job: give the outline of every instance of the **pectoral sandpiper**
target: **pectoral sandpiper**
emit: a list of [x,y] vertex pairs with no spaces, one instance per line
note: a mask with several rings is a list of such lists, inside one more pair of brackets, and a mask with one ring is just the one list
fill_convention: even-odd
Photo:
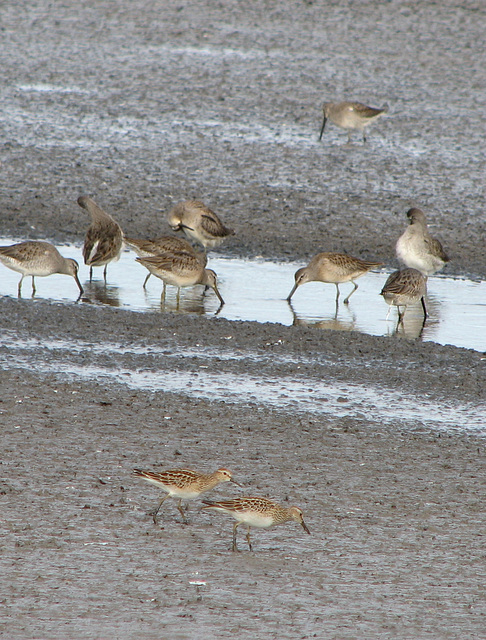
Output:
[[246,538],[250,551],[252,551],[252,547],[250,537],[250,527],[267,528],[293,520],[301,525],[308,534],[311,534],[304,521],[302,510],[294,506],[287,508],[283,507],[272,501],[265,498],[255,497],[244,497],[235,499],[219,501],[215,502],[207,500],[202,500],[205,505],[203,508],[228,514],[237,520],[233,527],[233,540],[232,551],[238,551],[236,539],[237,529],[240,524],[244,524],[248,527]]
[[398,259],[410,268],[416,269],[426,276],[431,275],[442,269],[449,259],[439,241],[431,237],[428,231],[425,215],[419,208],[412,208],[407,212],[407,216],[410,220],[410,224],[398,240],[396,244],[396,252]]
[[323,122],[319,138],[321,140],[325,127],[326,123],[328,119],[336,125],[348,131],[348,144],[351,140],[351,130],[358,130],[362,131],[364,143],[366,140],[365,128],[388,110],[385,108],[380,109],[370,107],[359,102],[346,101],[337,103],[330,102],[323,105]]
[[78,273],[79,265],[74,259],[64,258],[52,244],[44,241],[26,241],[13,245],[0,247],[0,261],[7,267],[21,274],[22,274],[18,287],[18,296],[21,296],[22,283],[25,276],[32,276],[32,294],[34,295],[36,291],[34,277],[39,276],[43,277],[55,274],[63,274],[68,275],[74,278],[82,296],[83,290],[78,277]]
[[134,469],[134,475],[140,477],[162,489],[162,490],[168,494],[161,499],[155,511],[151,514],[155,524],[157,514],[165,500],[170,497],[178,498],[178,503],[177,507],[182,517],[184,522],[187,522],[182,505],[182,501],[188,501],[197,498],[203,493],[212,489],[222,482],[232,482],[237,485],[240,486],[232,477],[231,472],[223,467],[214,472],[209,474],[200,473],[189,469],[177,469],[164,471],[159,473]]
[[336,302],[337,304],[340,294],[338,283],[353,282],[354,288],[349,295],[345,298],[344,303],[348,305],[349,299],[359,286],[353,281],[368,272],[372,267],[381,267],[383,263],[367,261],[352,257],[345,254],[326,252],[322,252],[313,257],[308,266],[300,269],[295,274],[295,284],[287,299],[289,302],[298,287],[308,282],[315,281],[319,281],[325,283],[334,283],[337,289]]
[[106,283],[107,264],[113,261],[118,261],[123,245],[123,233],[121,228],[117,222],[107,213],[102,209],[88,196],[80,196],[77,201],[79,206],[87,210],[91,217],[92,223],[86,234],[83,250],[84,263],[90,267],[90,282],[92,279],[92,273],[93,267],[104,266],[104,279]]
[[228,237],[235,234],[234,230],[225,226],[214,212],[201,202],[188,200],[175,205],[169,212],[167,217],[169,224],[174,231],[183,230],[186,236],[199,242],[205,249],[216,247],[220,244]]

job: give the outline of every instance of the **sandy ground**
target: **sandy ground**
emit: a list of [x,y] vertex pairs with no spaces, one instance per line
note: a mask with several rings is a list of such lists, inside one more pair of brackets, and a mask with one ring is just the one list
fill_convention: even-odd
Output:
[[[486,637],[484,518],[486,479],[484,437],[467,428],[469,418],[476,428],[485,410],[484,360],[478,352],[414,341],[169,314],[141,314],[86,304],[60,305],[38,300],[0,299],[2,456],[0,481],[1,527],[0,636],[7,638],[277,638],[474,640]],[[181,198],[200,197],[238,231],[219,251],[227,255],[306,260],[319,250],[338,250],[396,265],[393,248],[411,205],[425,209],[432,230],[452,255],[446,273],[484,278],[486,273],[482,138],[485,126],[484,8],[480,2],[404,3],[135,2],[20,2],[0,7],[2,81],[0,215],[3,235],[81,244],[88,223],[75,198],[87,192],[119,220],[128,235],[151,236],[167,231],[162,213]],[[160,469],[185,466],[207,471],[226,465],[245,488],[219,487],[211,496],[257,494],[302,507],[311,536],[294,523],[253,534],[254,550],[231,554],[231,519],[189,508],[190,525],[183,525],[173,502],[166,502],[157,527],[147,514],[160,496],[155,488],[131,476],[132,468]],[[318,143],[322,100],[346,98],[389,107],[389,115],[371,129],[366,146],[331,125]],[[312,394],[320,384],[338,391],[318,410],[304,410],[293,396],[298,383],[301,395]],[[250,381],[263,390],[275,383],[275,395],[243,394]],[[229,389],[233,380],[241,380],[241,396]],[[205,379],[210,392],[199,391]]]

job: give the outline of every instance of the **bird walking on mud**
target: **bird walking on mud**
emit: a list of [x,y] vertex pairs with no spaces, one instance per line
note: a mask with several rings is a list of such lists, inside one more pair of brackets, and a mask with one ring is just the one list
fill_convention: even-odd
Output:
[[237,534],[237,528],[242,524],[247,525],[247,531],[246,538],[250,551],[253,550],[251,545],[250,532],[251,527],[264,528],[269,528],[290,521],[294,521],[300,524],[304,529],[306,533],[311,534],[304,521],[303,514],[300,508],[294,506],[287,508],[283,507],[272,501],[266,498],[256,497],[243,497],[230,500],[226,500],[214,502],[207,500],[202,500],[205,506],[201,508],[216,511],[230,515],[237,520],[233,527],[233,535],[232,552],[238,551],[236,538]]
[[348,143],[351,143],[351,130],[361,130],[363,137],[363,142],[366,142],[365,126],[367,127],[387,111],[386,107],[381,109],[370,107],[359,102],[344,101],[336,103],[332,102],[325,103],[323,106],[323,121],[319,137],[321,141],[327,121],[329,120],[339,127],[348,131]]
[[289,302],[298,287],[308,282],[315,281],[335,284],[337,292],[336,299],[336,305],[340,296],[339,283],[349,282],[353,282],[354,288],[344,301],[345,305],[349,303],[349,299],[359,286],[353,281],[365,274],[371,269],[375,267],[380,267],[384,263],[378,262],[366,261],[343,254],[330,252],[322,252],[313,257],[308,266],[300,269],[295,274],[295,284],[286,300]]
[[123,247],[123,233],[121,228],[117,222],[107,213],[103,210],[88,196],[80,196],[77,201],[78,205],[88,211],[92,219],[92,223],[86,234],[83,250],[84,263],[90,267],[90,282],[92,278],[93,267],[104,266],[104,279],[106,283],[107,266],[110,262],[118,260]]
[[[178,251],[174,251],[146,257],[138,257],[135,259],[148,269],[152,274],[161,279],[164,283],[178,287],[177,304],[179,304],[180,298],[180,288],[200,284],[213,289],[222,306],[224,301],[218,289],[217,282],[217,275],[213,270],[205,268],[205,263],[194,252]],[[162,301],[165,296],[165,287],[162,293]]]
[[[181,251],[191,253],[197,256],[205,267],[207,263],[207,256],[203,253],[197,253],[189,242],[175,236],[165,235],[163,236],[149,240],[141,240],[128,237],[124,238],[126,245],[135,251],[139,257],[149,257],[168,252],[177,252]],[[150,270],[143,284],[144,289],[151,275]],[[164,294],[166,285],[164,281]]]
[[449,259],[440,242],[436,239],[432,238],[428,230],[425,214],[419,208],[412,208],[406,213],[411,223],[397,241],[396,246],[396,250],[397,258],[409,268],[416,269],[426,276],[429,276],[442,269]]
[[174,231],[182,230],[190,238],[201,244],[206,251],[209,248],[213,248],[221,244],[226,238],[235,234],[234,230],[225,226],[217,215],[210,209],[200,201],[187,200],[176,205],[169,211],[167,217],[169,224]]
[[148,482],[162,489],[167,495],[163,496],[154,512],[152,512],[154,523],[156,523],[156,517],[165,500],[171,497],[178,499],[177,507],[185,524],[187,522],[182,505],[182,501],[189,501],[197,498],[203,493],[211,490],[221,483],[230,482],[240,486],[232,477],[231,472],[225,468],[221,468],[210,474],[201,473],[188,469],[177,469],[164,471],[159,473],[137,469],[133,471],[134,475],[142,478]]
[[[390,306],[387,315],[388,316],[392,305],[397,307],[398,312],[399,324],[402,322],[407,306],[420,301],[421,303],[424,315],[424,323],[427,316],[427,311],[425,301],[427,278],[419,271],[412,268],[407,268],[394,272],[389,276],[380,294]],[[403,306],[403,312],[399,309]]]
[[34,278],[37,276],[43,277],[55,274],[64,274],[73,277],[80,291],[80,297],[84,292],[78,277],[78,273],[79,265],[74,259],[64,258],[52,244],[44,241],[27,241],[12,245],[0,247],[0,261],[7,267],[21,274],[21,278],[18,285],[18,296],[21,296],[22,283],[25,276],[32,276],[32,296],[36,291],[35,282]]

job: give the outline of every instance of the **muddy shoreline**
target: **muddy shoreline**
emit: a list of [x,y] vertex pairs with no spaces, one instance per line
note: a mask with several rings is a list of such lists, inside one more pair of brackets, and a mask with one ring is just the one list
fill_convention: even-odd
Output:
[[[484,437],[468,429],[467,414],[480,416],[485,407],[484,362],[477,352],[432,344],[289,327],[164,314],[139,314],[122,310],[6,299],[0,301],[3,329],[0,409],[4,426],[1,498],[5,516],[1,558],[4,569],[2,634],[10,638],[63,638],[67,632],[81,638],[127,638],[137,634],[149,638],[227,638],[229,633],[250,633],[255,637],[388,637],[391,629],[396,637],[481,637],[486,612],[483,605],[484,565],[482,558],[486,475]],[[246,495],[262,495],[302,508],[313,535],[304,538],[297,525],[253,533],[254,550],[231,554],[231,522],[199,512],[198,503],[190,503],[190,524],[184,527],[173,502],[168,501],[157,526],[148,514],[159,494],[131,476],[132,469],[196,468],[208,471],[223,465],[233,471]],[[248,376],[267,382],[302,377],[311,396],[317,379],[343,388],[316,413],[293,409],[291,393],[280,390],[281,408],[242,394]],[[196,389],[202,376],[233,376],[241,380],[241,399],[229,394],[226,400],[200,397]],[[399,398],[416,398],[419,419],[380,419],[379,397],[392,392]],[[419,414],[424,399],[465,419],[444,430],[440,415]],[[353,405],[354,390],[363,384],[375,390],[376,408]],[[180,391],[154,391],[136,381],[143,375],[149,386],[165,374]],[[222,498],[241,494],[223,488],[211,494]]]
[[[484,551],[486,361],[480,352],[412,340],[167,313],[138,313],[86,303],[61,304],[27,297],[0,299],[0,415],[2,419],[0,585],[0,636],[10,639],[121,639],[277,638],[473,640],[485,636]],[[484,7],[477,2],[429,4],[284,2],[136,2],[61,3],[21,2],[2,7],[2,139],[0,149],[0,217],[2,235],[82,244],[88,221],[75,199],[88,193],[133,236],[154,237],[168,231],[163,214],[177,201],[198,197],[238,232],[217,251],[222,255],[306,261],[319,250],[340,251],[397,266],[393,245],[405,226],[407,208],[419,205],[452,258],[444,273],[486,277],[484,197]],[[190,525],[184,526],[173,501],[166,501],[158,526],[147,514],[159,497],[157,490],[131,476],[133,468],[189,467],[208,471],[227,466],[247,493],[301,506],[312,536],[292,524],[252,533],[255,552],[230,553],[232,520],[200,512],[197,501],[190,504]],[[354,99],[376,106],[389,104],[389,115],[370,129],[367,145],[332,126],[317,143],[323,100]],[[210,497],[237,495],[224,485]]]

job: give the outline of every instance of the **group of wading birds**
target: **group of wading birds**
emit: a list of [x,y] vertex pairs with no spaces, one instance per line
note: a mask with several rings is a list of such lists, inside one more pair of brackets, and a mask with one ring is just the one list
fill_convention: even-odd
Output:
[[[225,226],[217,215],[202,203],[197,201],[184,201],[172,208],[168,215],[168,222],[174,231],[183,231],[189,239],[196,240],[205,250],[199,253],[188,241],[176,236],[168,235],[150,240],[142,240],[125,236],[119,224],[89,197],[81,196],[77,203],[91,214],[92,223],[87,232],[83,248],[84,263],[90,267],[91,282],[93,267],[104,267],[105,283],[108,263],[118,259],[125,243],[138,254],[137,261],[149,270],[143,288],[152,274],[163,280],[162,300],[166,300],[166,284],[177,287],[177,305],[180,299],[180,289],[187,286],[204,285],[213,289],[222,306],[224,302],[217,285],[217,274],[207,267],[207,250],[218,245],[235,232]],[[425,301],[427,277],[440,270],[448,260],[440,242],[430,236],[424,213],[415,207],[406,212],[410,223],[395,245],[398,259],[405,264],[406,268],[393,272],[388,278],[381,293],[387,303],[397,307],[400,325],[407,306],[420,300],[425,320],[427,313]],[[22,274],[17,290],[20,298],[24,276],[32,276],[32,291],[35,295],[35,276],[46,276],[56,273],[69,275],[74,278],[82,295],[83,289],[78,277],[79,265],[75,260],[63,257],[53,245],[44,241],[28,241],[0,248],[0,261],[9,268]],[[367,261],[344,254],[332,252],[322,252],[313,257],[309,264],[295,272],[295,283],[287,298],[289,303],[297,288],[307,282],[316,281],[336,284],[336,305],[340,297],[339,283],[350,282],[355,286],[344,300],[345,305],[359,286],[354,281],[373,268],[384,266],[381,262]]]
[[[188,238],[202,245],[203,251],[198,253],[189,242],[179,237],[166,235],[148,241],[127,237],[118,223],[89,197],[81,196],[77,203],[90,214],[92,222],[87,232],[83,248],[84,263],[90,267],[91,282],[93,267],[104,267],[104,278],[106,283],[107,264],[118,259],[125,244],[138,254],[136,260],[149,270],[143,288],[152,274],[163,281],[162,302],[165,298],[167,284],[177,286],[177,306],[180,300],[180,288],[200,284],[213,289],[222,306],[224,301],[218,289],[216,272],[207,268],[207,250],[216,247],[229,236],[234,235],[234,231],[224,225],[218,216],[200,201],[186,201],[178,204],[168,213],[168,221],[173,231],[183,231]],[[398,325],[402,322],[406,306],[421,301],[425,320],[427,314],[425,300],[427,277],[440,270],[448,260],[440,242],[429,235],[424,213],[413,207],[407,214],[411,224],[396,243],[397,258],[407,267],[390,275],[381,292],[386,302],[398,308]],[[0,261],[9,268],[22,274],[17,290],[20,298],[24,276],[32,276],[32,291],[35,295],[35,276],[46,276],[56,273],[69,275],[74,278],[82,296],[83,290],[78,277],[79,265],[74,259],[64,258],[52,244],[42,241],[28,241],[9,246],[0,247]],[[358,287],[354,280],[376,267],[382,267],[383,263],[362,260],[345,254],[325,252],[316,255],[307,266],[295,273],[295,284],[287,299],[289,303],[297,288],[306,282],[317,281],[336,284],[336,304],[340,295],[339,284],[350,281],[355,287],[344,301],[345,305]],[[387,111],[370,107],[357,102],[335,103],[325,103],[323,109],[324,117],[319,139],[323,134],[327,120],[348,131],[348,141],[352,130],[361,130],[365,142],[365,128]]]
[[[173,231],[183,231],[188,238],[202,245],[203,251],[198,253],[188,241],[176,236],[164,236],[151,240],[140,240],[125,236],[119,224],[89,197],[81,196],[77,203],[90,214],[92,222],[87,232],[83,248],[84,263],[90,267],[90,282],[93,267],[104,267],[104,278],[106,283],[107,264],[118,259],[125,243],[138,254],[136,260],[149,270],[143,286],[152,274],[163,280],[163,299],[167,284],[178,287],[177,298],[179,303],[180,288],[200,284],[213,289],[222,306],[224,301],[218,289],[216,272],[207,268],[207,250],[217,246],[235,232],[223,224],[219,217],[200,201],[186,201],[178,204],[168,213],[168,221]],[[429,235],[424,212],[413,207],[407,214],[410,224],[395,244],[397,257],[406,267],[389,275],[381,293],[387,303],[397,307],[400,323],[408,305],[421,301],[425,321],[427,314],[425,300],[427,277],[440,270],[448,260],[440,242]],[[237,551],[237,528],[242,524],[247,526],[246,539],[251,552],[250,527],[267,528],[290,521],[299,523],[306,533],[310,533],[298,506],[284,507],[263,497],[243,497],[218,501],[202,500],[204,509],[223,513],[234,517],[232,550]],[[78,264],[75,260],[63,257],[52,244],[42,241],[28,241],[0,248],[0,262],[22,275],[17,289],[20,297],[23,278],[31,275],[33,295],[35,291],[34,276],[47,276],[58,272],[74,277],[82,296],[83,290],[78,277]],[[135,469],[133,474],[163,490],[165,494],[152,514],[154,522],[164,501],[171,496],[178,500],[177,506],[184,523],[188,522],[181,502],[195,499],[223,482],[237,483],[228,469],[221,468],[212,473],[206,474],[187,469],[168,470],[160,473]],[[339,283],[350,282],[355,286],[344,301],[345,305],[359,286],[353,281],[375,267],[382,267],[383,263],[363,260],[339,253],[324,252],[316,255],[308,265],[295,273],[295,283],[288,297],[289,302],[299,286],[312,281],[336,284],[336,304],[340,296]],[[365,128],[386,111],[353,102],[324,104],[324,119],[320,134],[320,140],[328,119],[348,132],[348,140],[352,130],[361,130],[365,141]]]

